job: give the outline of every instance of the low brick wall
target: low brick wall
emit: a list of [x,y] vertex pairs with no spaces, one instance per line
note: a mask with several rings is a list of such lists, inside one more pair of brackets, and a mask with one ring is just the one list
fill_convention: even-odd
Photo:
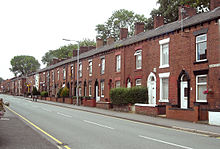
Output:
[[130,106],[128,105],[113,105],[113,109],[114,111],[127,112],[131,111]]
[[197,122],[199,117],[198,115],[199,113],[198,106],[195,106],[191,109],[182,109],[173,107],[170,105],[166,105],[166,117],[172,119],[182,120],[186,121]]
[[51,101],[56,102],[57,102],[57,98],[55,97],[51,97]]
[[73,99],[69,98],[65,98],[65,103],[69,104],[73,104]]
[[83,106],[92,107],[96,107],[96,100],[94,99],[87,100],[83,99]]
[[46,97],[46,100],[48,101],[52,100],[50,98],[52,97]]
[[110,102],[97,102],[96,105],[97,108],[106,109],[111,109],[112,107]]
[[57,102],[64,103],[64,99],[62,98],[58,98]]
[[163,114],[167,113],[166,112],[166,108],[167,107],[163,106],[158,105],[160,106],[155,105],[143,104],[135,104],[135,112],[138,114],[142,114],[151,116],[155,116]]

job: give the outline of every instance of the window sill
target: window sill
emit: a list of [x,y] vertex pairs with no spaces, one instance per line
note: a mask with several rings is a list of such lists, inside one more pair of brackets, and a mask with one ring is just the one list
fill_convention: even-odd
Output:
[[116,74],[120,74],[121,72],[120,70],[119,72],[115,72]]
[[169,100],[167,99],[160,99],[159,102],[169,102]]
[[135,69],[134,72],[142,71],[142,69]]
[[200,61],[196,61],[192,64],[197,64],[208,63],[208,62],[207,58],[206,60]]
[[163,65],[159,66],[159,68],[168,68],[170,66],[168,65]]

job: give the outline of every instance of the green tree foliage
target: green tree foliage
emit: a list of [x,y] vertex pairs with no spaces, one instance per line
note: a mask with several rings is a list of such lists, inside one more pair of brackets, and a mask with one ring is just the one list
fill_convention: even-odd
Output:
[[136,14],[132,11],[127,10],[123,9],[119,9],[121,10],[114,11],[112,15],[104,24],[100,24],[96,25],[96,29],[95,29],[97,32],[97,38],[102,38],[105,42],[107,38],[111,36],[112,37],[113,37],[117,40],[119,39],[120,33],[120,28],[128,28],[128,33],[129,35],[133,35],[134,31],[134,24],[137,22],[144,22],[146,25],[149,20],[143,15]]
[[151,18],[152,20],[154,16],[158,16],[159,15],[164,16],[165,20],[165,23],[169,23],[178,20],[178,7],[182,5],[189,5],[191,7],[196,8],[198,13],[200,12],[204,12],[209,10],[209,1],[211,0],[159,0],[156,2],[160,5],[158,9],[153,9],[151,12]]
[[19,56],[14,56],[11,60],[10,62],[12,67],[8,69],[13,72],[15,76],[20,75],[24,75],[34,72],[40,68],[40,63],[32,56],[28,56],[23,55]]
[[40,95],[40,93],[35,86],[34,88],[33,86],[32,95]]
[[[60,59],[64,59],[72,57],[73,53],[73,50],[76,49],[77,49],[78,45],[76,44],[72,45],[74,44],[70,44],[66,46],[61,46],[61,47],[55,50],[50,50],[47,52],[45,54],[42,58],[42,60],[41,60],[43,64],[50,65],[50,64],[54,58]],[[95,46],[96,44],[93,40],[87,39],[86,38],[81,41],[80,42],[80,46]]]
[[69,89],[66,87],[64,87],[61,92],[60,96],[63,97],[68,97],[69,95]]

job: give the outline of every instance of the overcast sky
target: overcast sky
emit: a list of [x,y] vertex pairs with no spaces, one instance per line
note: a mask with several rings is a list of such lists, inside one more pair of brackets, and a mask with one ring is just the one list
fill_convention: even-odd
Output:
[[124,9],[130,10],[136,13],[145,15],[148,18],[152,9],[159,6],[155,4],[157,0],[81,0],[7,0],[0,0],[0,48],[1,52],[0,57],[0,76],[4,79],[12,78],[14,75],[9,69],[11,66],[10,61],[14,56],[21,55],[27,55],[34,56],[41,64],[41,68],[44,67],[41,62],[41,58],[47,51],[56,49],[64,45],[70,44],[62,40],[63,38],[67,38],[77,40],[82,40],[83,38],[87,38],[95,40],[96,35],[95,26],[98,24],[103,24],[112,14],[115,10]]

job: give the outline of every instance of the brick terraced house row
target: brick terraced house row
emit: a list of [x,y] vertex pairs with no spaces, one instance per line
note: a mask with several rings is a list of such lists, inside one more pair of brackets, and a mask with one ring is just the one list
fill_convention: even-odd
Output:
[[[96,48],[90,48],[80,53],[79,72],[79,96],[90,96],[96,100],[96,106],[105,108],[105,103],[110,104],[109,93],[111,88],[123,87],[144,86],[148,86],[148,104],[135,104],[136,113],[152,115],[166,114],[167,118],[179,119],[189,121],[208,120],[208,110],[213,110],[220,109],[220,17],[220,5],[219,0],[215,1],[211,0],[211,11],[197,14],[194,9],[184,6],[179,8],[179,20],[168,24],[164,24],[164,20],[162,16],[158,16],[154,18],[154,29],[144,33],[144,23],[136,23],[134,36],[128,37],[128,29],[122,28],[120,32],[120,41],[115,41],[111,36],[105,46],[102,39],[97,39]],[[70,91],[70,96],[76,96],[77,57],[75,51],[72,58],[61,61],[56,61],[51,65],[35,73],[28,76],[27,80],[38,87],[39,91],[47,91],[51,97],[56,97],[58,90],[62,87],[67,86]],[[19,95],[15,88],[19,87],[13,78],[10,88],[13,90],[12,94]]]

